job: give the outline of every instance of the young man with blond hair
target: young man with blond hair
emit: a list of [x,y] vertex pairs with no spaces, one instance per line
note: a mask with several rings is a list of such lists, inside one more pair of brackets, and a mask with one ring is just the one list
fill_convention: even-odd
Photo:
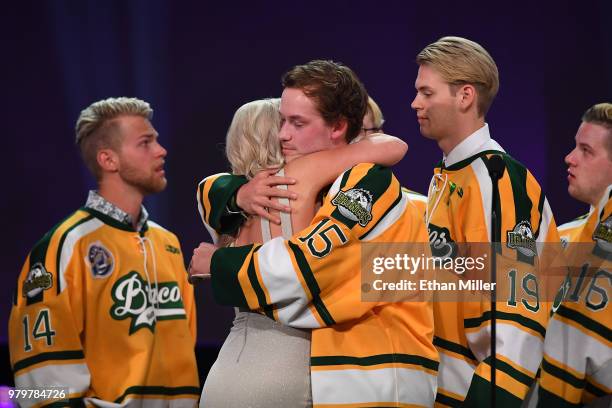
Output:
[[[97,179],[98,191],[90,191],[86,204],[51,229],[34,247],[27,257],[19,277],[9,324],[9,345],[16,388],[25,389],[63,388],[63,404],[69,400],[70,405],[118,406],[148,404],[163,407],[194,407],[199,397],[199,383],[194,350],[196,333],[195,307],[193,289],[188,283],[179,241],[174,234],[150,220],[142,203],[145,196],[163,191],[167,183],[163,166],[167,153],[158,140],[158,134],[150,122],[153,112],[148,103],[135,98],[111,98],[94,103],[81,112],[76,125],[76,141],[85,163]],[[31,406],[55,395],[51,393],[20,402],[21,406]]]
[[555,311],[547,330],[539,386],[539,406],[574,406],[591,403],[596,399],[612,394],[612,315],[609,304],[609,296],[612,292],[612,265],[610,261],[612,250],[612,103],[600,103],[589,108],[584,114],[575,138],[576,146],[565,158],[568,169],[568,192],[573,198],[590,205],[589,213],[559,227],[559,233],[566,249],[567,258],[573,274],[571,284],[564,288],[564,301]]
[[[503,243],[503,252],[514,258],[518,274],[498,268],[497,281],[506,282],[511,278],[516,297],[498,298],[493,314],[490,298],[483,296],[481,301],[465,301],[463,293],[458,293],[456,302],[434,303],[435,333],[434,343],[440,353],[439,385],[436,403],[441,406],[489,406],[494,399],[501,406],[520,406],[536,374],[541,359],[548,309],[542,304],[545,299],[532,291],[522,292],[521,286],[533,287],[536,277],[532,272],[538,243],[559,241],[555,223],[548,203],[535,178],[523,165],[512,158],[491,138],[485,117],[499,88],[498,70],[489,53],[476,42],[461,37],[444,37],[424,48],[415,59],[420,68],[415,82],[416,94],[411,106],[415,110],[422,135],[435,141],[443,152],[443,160],[435,167],[428,194],[426,221],[434,254],[445,257],[456,257],[463,244],[492,242],[492,233]],[[496,195],[489,169],[492,156],[500,156],[505,168]],[[492,317],[496,320],[496,353],[492,359],[491,346]],[[497,217],[492,229],[491,206],[496,202]],[[491,365],[495,365],[495,385],[491,384]]]

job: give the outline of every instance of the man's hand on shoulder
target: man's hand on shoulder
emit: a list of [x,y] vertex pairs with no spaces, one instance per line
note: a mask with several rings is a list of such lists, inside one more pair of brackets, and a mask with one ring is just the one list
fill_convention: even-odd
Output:
[[293,192],[275,187],[278,185],[292,185],[296,183],[295,179],[290,177],[276,176],[277,168],[261,170],[256,176],[247,183],[240,187],[236,194],[236,204],[246,213],[252,215],[257,215],[270,221],[276,224],[280,224],[280,217],[270,214],[266,209],[272,209],[283,212],[291,213],[291,207],[280,204],[275,198],[287,198],[293,200],[297,199],[297,194]]

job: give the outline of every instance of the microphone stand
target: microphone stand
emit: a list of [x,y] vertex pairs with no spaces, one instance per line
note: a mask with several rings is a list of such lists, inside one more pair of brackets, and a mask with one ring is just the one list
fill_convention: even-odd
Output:
[[487,161],[487,166],[492,182],[492,196],[491,219],[490,231],[491,233],[491,268],[490,279],[492,284],[491,301],[491,359],[490,363],[491,369],[491,407],[496,407],[496,347],[496,308],[497,295],[496,291],[497,253],[498,246],[501,251],[501,238],[497,226],[498,218],[497,209],[499,205],[498,199],[499,197],[499,188],[498,183],[503,175],[505,168],[505,163],[500,155],[494,155]]

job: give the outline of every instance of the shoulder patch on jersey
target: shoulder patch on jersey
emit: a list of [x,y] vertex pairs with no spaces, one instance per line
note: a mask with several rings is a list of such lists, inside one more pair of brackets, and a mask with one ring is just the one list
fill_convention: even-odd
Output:
[[87,254],[86,259],[89,265],[94,278],[104,278],[109,276],[113,272],[115,263],[113,254],[99,241],[97,241],[90,244],[87,250]]
[[168,244],[165,245],[165,250],[171,253],[176,254],[180,254],[180,250],[176,247],[172,245]]
[[507,246],[512,249],[515,249],[524,255],[530,257],[534,257],[537,251],[533,231],[529,221],[524,220],[518,223],[511,231],[507,231]]
[[331,203],[337,207],[339,212],[345,217],[353,221],[358,222],[360,226],[365,227],[373,217],[371,213],[373,198],[372,193],[364,189],[358,188],[353,188],[345,192],[340,190],[331,202]]
[[563,235],[565,236],[560,236],[561,247],[564,249],[565,249],[568,247],[569,243],[569,236],[567,235]]
[[52,287],[52,275],[47,271],[42,263],[36,262],[31,268],[27,275],[22,287],[22,296],[31,298]]
[[599,247],[607,252],[612,252],[612,216],[610,216],[605,220],[600,222],[596,227],[592,237],[593,239]]

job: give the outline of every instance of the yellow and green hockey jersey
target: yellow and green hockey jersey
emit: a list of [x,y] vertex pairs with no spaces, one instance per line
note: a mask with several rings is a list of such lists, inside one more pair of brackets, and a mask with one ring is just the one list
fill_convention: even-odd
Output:
[[612,393],[612,312],[609,305],[612,281],[612,184],[608,188],[597,206],[592,207],[588,215],[559,227],[559,233],[566,242],[566,250],[568,262],[575,272],[570,284],[566,289],[564,300],[553,315],[547,330],[544,349],[544,355],[539,382],[538,407],[572,407],[590,403],[595,399]]
[[423,195],[419,193],[408,189],[402,186],[402,190],[416,207],[418,212],[423,220],[424,220],[425,215],[427,207],[427,196]]
[[[146,222],[140,232],[108,215],[84,206],[58,224],[37,243],[28,256],[19,277],[9,323],[9,347],[16,388],[24,389],[58,387],[69,389],[70,403],[111,407],[147,404],[158,407],[192,407],[196,405],[200,391],[194,350],[196,331],[195,309],[193,289],[188,283],[179,242],[175,235],[151,221]],[[22,406],[43,406],[45,401],[22,401]]]
[[[465,243],[489,243],[491,239],[491,212],[493,189],[486,162],[493,155],[501,155],[507,168],[500,180],[496,229],[502,242],[503,251],[516,259],[516,268],[510,268],[505,274],[499,266],[496,280],[509,282],[511,296],[507,299],[496,298],[496,401],[498,406],[520,406],[535,377],[541,360],[549,307],[532,290],[535,278],[530,259],[522,259],[522,252],[535,251],[537,244],[544,242],[558,242],[556,227],[550,207],[536,180],[526,168],[506,154],[496,142],[490,139],[487,132],[464,140],[447,167],[442,161],[435,169],[429,193],[426,218],[433,255],[454,257],[458,247]],[[491,311],[490,298],[483,296],[481,301],[471,298],[462,301],[458,292],[456,301],[434,302],[435,344],[440,354],[437,406],[490,406],[491,393]]]
[[[345,172],[335,181],[311,225],[288,240],[278,237],[266,243],[233,248],[221,248],[213,255],[211,267],[213,292],[218,303],[249,308],[262,313],[286,325],[312,330],[311,351],[311,378],[313,405],[319,407],[432,406],[435,397],[438,360],[433,341],[433,319],[431,303],[426,301],[398,302],[364,302],[361,298],[361,245],[365,242],[427,242],[427,233],[418,208],[401,189],[391,170],[372,164],[360,164]],[[228,197],[227,193],[218,190],[232,184],[230,175],[216,175],[201,181],[198,190],[198,202],[205,223],[215,222],[212,208],[224,208],[225,202],[217,197]]]

